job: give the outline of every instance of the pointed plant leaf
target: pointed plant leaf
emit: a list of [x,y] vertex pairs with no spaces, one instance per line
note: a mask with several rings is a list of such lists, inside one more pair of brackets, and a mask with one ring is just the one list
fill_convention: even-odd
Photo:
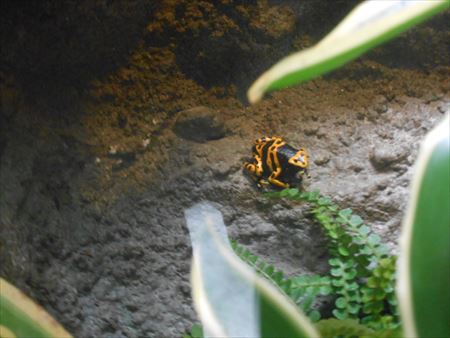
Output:
[[448,113],[443,121],[428,134],[421,148],[416,164],[408,209],[402,225],[401,249],[399,256],[399,274],[397,286],[397,291],[401,315],[405,331],[405,337],[450,337],[450,278],[450,247],[449,243],[450,231],[450,120]]
[[25,337],[48,338],[68,338],[72,336],[57,322],[41,307],[35,303],[23,293],[4,279],[0,277],[0,337]]
[[191,238],[193,251],[192,275],[191,273],[194,305],[201,320],[205,336],[214,337],[272,337],[276,336],[291,337],[319,337],[318,333],[307,317],[299,311],[295,304],[281,294],[277,288],[266,280],[258,276],[255,271],[242,261],[231,249],[221,213],[208,203],[200,203],[185,211],[185,215]]
[[443,10],[448,7],[448,1],[444,0],[426,1],[405,1],[399,0],[379,1],[373,0],[364,2],[356,7],[336,28],[317,44],[313,47],[286,57],[260,76],[253,84],[248,92],[248,98],[251,103],[255,103],[261,99],[264,93],[303,82],[328,72],[354,59],[374,47],[394,37],[414,25]]

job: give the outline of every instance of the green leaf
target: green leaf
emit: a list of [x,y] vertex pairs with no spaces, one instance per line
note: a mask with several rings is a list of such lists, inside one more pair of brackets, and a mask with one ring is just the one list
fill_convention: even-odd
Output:
[[321,206],[326,206],[331,204],[332,202],[330,198],[326,197],[320,197],[318,201],[318,204]]
[[358,292],[347,290],[348,292],[348,301],[355,302],[361,302],[361,300]]
[[379,265],[383,268],[387,268],[392,267],[393,269],[393,263],[392,259],[386,258],[384,258],[380,260]]
[[371,277],[367,279],[367,283],[368,287],[373,288],[377,288],[379,284],[377,279],[373,277]]
[[320,290],[319,293],[324,296],[326,296],[332,293],[333,289],[332,287],[327,285],[328,286],[321,286],[319,290]]
[[346,259],[346,260],[343,265],[345,265],[343,266],[347,269],[349,269],[355,266],[356,263],[355,262],[353,259]]
[[330,270],[331,275],[337,277],[343,276],[344,272],[345,271],[340,268],[334,268]]
[[350,254],[348,249],[342,246],[339,246],[338,249],[339,254],[341,254],[343,256],[348,256]]
[[380,243],[381,239],[378,235],[374,234],[370,234],[372,235],[369,235],[368,239],[368,243],[373,246],[374,246]]
[[[352,291],[358,290],[359,289],[359,285],[355,282],[354,282],[347,284],[347,290]],[[351,278],[352,279],[355,277]]]
[[272,276],[273,272],[274,274],[274,270],[275,270],[273,265],[271,265],[267,266],[264,270],[264,271],[268,276]]
[[268,264],[263,261],[260,261],[258,264],[258,269],[261,269],[259,270],[264,271],[267,265]]
[[346,308],[347,304],[347,300],[343,297],[341,297],[335,300],[337,301],[335,303],[338,308],[342,309]]
[[282,281],[283,277],[283,273],[281,271],[277,271],[272,277],[274,281],[278,284]]
[[352,215],[350,219],[349,223],[351,226],[356,227],[362,224],[363,222],[362,218],[360,216],[356,215]]
[[398,302],[396,298],[391,298],[387,301],[390,302],[388,303],[394,306],[398,305]]
[[[10,337],[25,337],[48,338],[68,338],[72,336],[42,308],[36,304],[22,292],[2,278],[0,278],[0,330],[3,335]],[[7,330],[9,330],[12,335],[7,334]]]
[[330,210],[332,212],[337,212],[338,208],[338,206],[334,205],[330,205],[329,207],[328,205],[328,210]]
[[365,235],[369,234],[370,230],[370,228],[368,226],[364,225],[363,225],[359,228],[359,232],[364,235]]
[[432,337],[450,337],[450,278],[450,247],[449,242],[450,230],[450,119],[448,113],[443,121],[428,134],[422,146],[417,160],[408,209],[403,224],[400,256],[399,275],[397,289],[401,290],[399,302],[405,330],[405,336]]
[[352,214],[352,210],[349,208],[345,209],[344,209],[340,211],[339,211],[338,215],[343,218],[347,218]]
[[368,256],[372,255],[373,252],[371,248],[366,246],[362,247],[364,248],[361,248],[360,252],[365,255]]
[[338,239],[339,237],[338,232],[335,230],[330,230],[328,234],[332,239]]
[[351,280],[355,278],[357,274],[356,268],[349,271],[350,272],[345,272],[343,276],[346,280]]
[[332,285],[336,287],[340,287],[344,286],[345,282],[344,280],[338,279],[333,279],[332,281]]
[[[388,338],[390,337],[381,337],[376,335],[373,330],[361,324],[356,320],[352,319],[340,319],[342,320],[332,318],[328,319],[320,320],[316,325],[321,333],[322,337],[343,337],[347,338],[362,337],[366,338],[370,337],[377,338]],[[390,338],[397,338],[401,335],[397,335],[395,336],[391,336]]]
[[300,194],[299,198],[304,200],[308,200],[310,195],[310,192],[304,192],[300,193]]
[[340,309],[334,309],[332,312],[334,316],[338,319],[343,320],[348,318],[348,316],[346,312]]
[[302,306],[305,310],[309,310],[310,309],[312,304],[314,300],[314,297],[310,295],[309,295],[303,299],[302,302]]
[[255,265],[259,258],[255,255],[251,255],[249,258],[249,262],[254,265]]
[[203,338],[203,329],[200,325],[196,324],[192,326],[191,332],[191,336],[194,338]]
[[208,203],[200,203],[185,211],[186,222],[191,236],[193,250],[192,283],[192,291],[193,299],[204,329],[212,336],[256,336],[311,337],[319,336],[317,331],[307,317],[272,284],[258,275],[232,252],[221,213]]
[[260,76],[253,84],[248,92],[249,102],[254,103],[261,99],[264,93],[294,85],[311,79],[333,70],[358,57],[372,48],[396,36],[414,25],[443,10],[448,7],[448,2],[442,1],[405,1],[401,2],[393,1],[364,2],[351,11],[343,21],[330,33],[313,47],[286,57]]
[[316,322],[321,318],[320,312],[316,310],[313,310],[308,313],[308,317],[309,317],[311,321]]
[[353,314],[354,315],[358,314],[361,308],[361,306],[357,304],[348,304],[348,307],[347,308],[349,313]]
[[288,189],[288,196],[292,198],[297,197],[298,197],[300,193],[299,194],[299,189],[295,188],[290,188],[292,189]]
[[328,261],[331,266],[341,266],[341,261],[337,258],[331,258],[333,259],[329,259],[329,261]]
[[285,189],[283,190],[279,193],[280,198],[281,197],[286,197],[290,196],[290,189]]
[[365,238],[364,238],[360,236],[357,236],[353,237],[353,243],[357,244],[358,245],[364,245],[365,243]]

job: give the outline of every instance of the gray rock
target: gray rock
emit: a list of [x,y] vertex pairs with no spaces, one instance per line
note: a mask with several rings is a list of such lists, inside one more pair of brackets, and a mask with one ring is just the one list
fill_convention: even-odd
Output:
[[396,170],[400,168],[400,164],[404,163],[407,159],[409,154],[409,150],[402,145],[396,144],[384,144],[379,146],[373,146],[369,153],[369,157],[370,161],[374,168],[378,171],[383,171]]
[[227,134],[227,130],[222,119],[221,118],[218,113],[204,106],[200,106],[179,112],[174,123],[173,130],[177,136],[189,140],[199,142],[205,142],[211,140],[216,140],[222,138]]

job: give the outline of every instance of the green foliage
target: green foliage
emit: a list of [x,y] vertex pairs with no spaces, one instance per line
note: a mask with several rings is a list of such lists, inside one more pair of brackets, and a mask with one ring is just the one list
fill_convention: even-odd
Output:
[[319,191],[307,192],[301,192],[297,189],[286,189],[279,192],[272,192],[265,194],[270,197],[282,197],[299,201],[306,201],[312,205],[311,212],[315,219],[321,226],[328,239],[330,256],[330,278],[333,289],[333,294],[336,295],[335,306],[332,312],[335,317],[340,320],[361,318],[361,322],[369,327],[377,330],[394,329],[399,326],[397,306],[395,295],[395,257],[390,255],[386,246],[382,244],[379,236],[373,233],[360,216],[354,214],[351,209],[340,209],[330,198],[322,196]]
[[184,335],[183,338],[202,338],[204,337],[203,330],[202,326],[198,324],[194,324],[191,329],[191,332]]
[[[236,255],[232,251],[222,215],[218,210],[208,203],[203,202],[195,205],[185,211],[185,215],[187,224],[193,244],[192,287],[193,300],[199,313],[205,332],[212,336],[226,336],[235,337],[240,335],[272,337],[277,336],[297,338],[305,337],[318,337],[318,332],[311,322],[293,303],[282,297],[276,288],[252,270]],[[270,266],[264,266],[260,270],[278,285],[285,286],[283,274]],[[256,257],[252,257],[249,253],[241,250],[241,255],[254,264],[258,263]]]
[[[322,196],[319,191],[301,192],[297,189],[286,189],[281,191],[266,193],[267,197],[282,198],[306,202],[311,205],[310,213],[322,228],[328,240],[330,272],[328,276],[310,275],[303,275],[288,277],[283,272],[240,245],[235,241],[231,241],[231,245],[236,254],[260,275],[272,283],[283,294],[294,302],[300,310],[308,316],[312,322],[316,322],[321,334],[328,337],[393,337],[399,334],[400,329],[395,291],[395,278],[396,256],[389,255],[387,247],[382,244],[379,236],[373,233],[363,220],[350,209],[340,209],[330,198]],[[336,319],[324,319],[316,307],[318,299],[324,296],[334,296],[334,307],[331,312]],[[193,329],[189,338],[201,337],[199,329]]]
[[364,325],[360,324],[357,320],[351,319],[347,319],[341,320],[332,318],[319,321],[316,325],[322,337],[348,338],[352,338],[356,337],[361,338],[397,338],[402,336],[401,329],[374,330]]
[[14,286],[2,278],[0,278],[0,337],[16,337],[57,338],[71,338],[72,336],[54,319],[41,307]]
[[284,294],[288,297],[291,290],[291,286],[292,282],[289,278],[285,278],[283,272],[277,269],[272,265],[267,263],[262,260],[256,255],[252,253],[247,249],[240,245],[235,241],[231,241],[231,245],[234,251],[240,258],[254,269],[257,273],[273,283]]
[[398,278],[399,302],[406,337],[450,337],[450,278],[450,247],[449,243],[450,233],[450,132],[450,117],[448,113],[443,121],[430,132],[423,143],[417,162],[411,192],[411,197],[403,225],[400,252],[403,262],[399,266]]
[[278,288],[280,292],[293,301],[313,322],[318,321],[321,317],[320,312],[313,308],[315,302],[317,297],[329,295],[332,291],[332,286],[329,277],[316,275],[305,275],[288,278],[284,276],[286,274],[272,265],[265,262],[259,257],[240,245],[236,241],[232,241],[231,244],[234,251],[240,258],[254,269],[257,273],[265,278]]
[[322,317],[319,311],[313,307],[318,297],[330,295],[333,291],[333,287],[330,279],[328,276],[312,275],[302,275],[291,278],[291,289],[289,293],[290,297],[305,314],[314,322],[318,321]]

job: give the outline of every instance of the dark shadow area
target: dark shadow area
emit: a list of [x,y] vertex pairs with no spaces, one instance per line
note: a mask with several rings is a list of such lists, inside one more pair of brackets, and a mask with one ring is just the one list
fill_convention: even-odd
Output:
[[0,43],[2,47],[0,54],[1,72],[12,75],[23,91],[26,100],[34,105],[41,106],[46,109],[51,108],[59,109],[69,107],[77,103],[87,82],[92,79],[101,77],[111,72],[121,64],[135,47],[142,35],[156,2],[138,0],[130,1],[102,1],[98,0],[68,1],[45,0],[37,2],[29,1],[3,1],[1,5],[0,24]]
[[310,35],[312,40],[317,40],[338,23],[359,1],[327,1],[319,2],[303,1],[269,1],[266,5],[253,1],[238,1],[228,4],[216,1],[212,10],[200,2],[194,5],[188,2],[178,4],[175,11],[175,19],[171,22],[165,22],[162,31],[150,32],[146,38],[147,44],[153,46],[174,46],[178,65],[185,74],[206,88],[235,85],[238,96],[241,101],[246,101],[246,91],[251,84],[261,73],[295,48],[296,39],[301,35]]

